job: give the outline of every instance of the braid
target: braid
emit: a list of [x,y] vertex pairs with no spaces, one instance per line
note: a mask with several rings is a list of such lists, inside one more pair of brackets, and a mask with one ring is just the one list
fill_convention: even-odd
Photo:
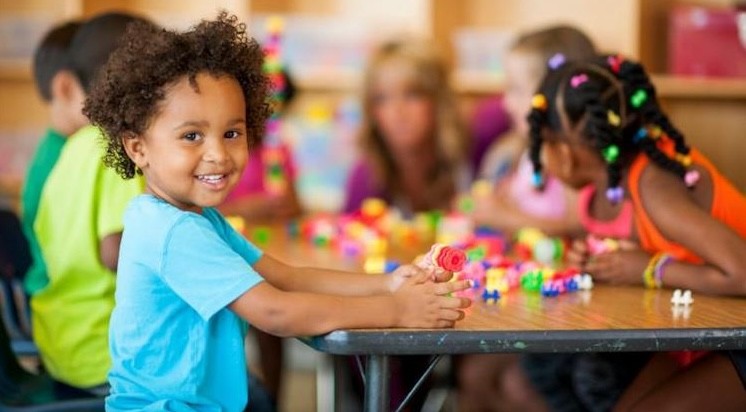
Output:
[[[611,125],[608,120],[608,113],[609,109],[598,100],[599,93],[598,89],[595,85],[589,84],[578,89],[580,93],[586,94],[586,112],[587,118],[585,134],[593,137],[597,139],[596,144],[602,154],[610,150],[615,150],[611,147],[616,145],[618,153],[619,144],[621,140],[621,134],[618,128]],[[618,187],[621,180],[621,174],[619,163],[616,158],[618,156],[604,156],[607,162],[608,184],[609,188]]]
[[687,168],[691,161],[689,157],[690,149],[680,131],[672,125],[669,119],[661,109],[656,94],[656,90],[642,66],[638,63],[623,59],[618,66],[617,75],[624,85],[625,95],[629,97],[632,109],[639,117],[640,126],[651,125],[659,127],[674,144],[677,155],[676,159],[672,159],[660,150],[654,140],[658,138],[657,134],[647,138],[639,139],[638,146],[648,157],[652,161],[661,167],[674,173],[687,181],[687,185],[691,186],[687,178]]
[[538,189],[543,189],[544,182],[541,176],[543,167],[540,158],[542,142],[543,142],[541,135],[542,128],[546,126],[546,113],[539,108],[532,108],[527,117],[530,128],[530,137],[529,156],[533,165],[534,173],[534,186]]
[[674,173],[681,177],[683,179],[687,172],[684,166],[680,163],[669,157],[658,148],[654,139],[647,138],[640,141],[639,145],[640,147],[648,157],[648,158],[661,167]]

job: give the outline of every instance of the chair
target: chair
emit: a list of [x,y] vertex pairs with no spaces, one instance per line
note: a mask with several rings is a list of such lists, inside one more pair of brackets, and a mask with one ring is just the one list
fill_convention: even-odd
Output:
[[31,263],[31,256],[29,247],[18,218],[13,212],[0,209],[0,318],[7,331],[14,352],[19,355],[36,356],[38,352],[32,340],[28,299],[24,290],[22,281]]
[[22,368],[11,349],[9,337],[5,328],[0,327],[0,412],[51,412],[55,411],[98,412],[104,411],[104,400],[100,398],[61,401],[56,399],[52,379],[46,374],[33,374]]
[[0,281],[0,318],[8,336],[12,350],[17,356],[38,356],[38,350],[32,339],[29,317],[29,311],[28,300],[22,286],[21,282],[16,279],[1,278]]

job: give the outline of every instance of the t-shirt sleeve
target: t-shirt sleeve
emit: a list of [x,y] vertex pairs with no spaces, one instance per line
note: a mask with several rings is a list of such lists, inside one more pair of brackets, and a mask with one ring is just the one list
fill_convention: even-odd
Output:
[[241,234],[234,229],[217,210],[211,208],[209,209],[205,209],[205,214],[210,214],[210,219],[216,221],[225,235],[224,237],[232,249],[246,260],[249,265],[254,265],[261,257],[263,253],[261,249],[260,249],[250,242]]
[[118,175],[113,169],[106,167],[102,167],[100,175],[97,181],[96,193],[97,205],[96,211],[97,235],[99,239],[115,233],[122,232],[124,212],[129,202],[134,198],[143,192],[144,184],[142,177],[136,175],[134,178],[125,180]]
[[204,320],[208,320],[216,313],[227,306],[237,298],[263,280],[242,254],[232,248],[226,240],[219,236],[214,227],[207,219],[201,216],[187,214],[180,218],[174,225],[165,239],[160,271],[163,280],[177,295],[198,312]]

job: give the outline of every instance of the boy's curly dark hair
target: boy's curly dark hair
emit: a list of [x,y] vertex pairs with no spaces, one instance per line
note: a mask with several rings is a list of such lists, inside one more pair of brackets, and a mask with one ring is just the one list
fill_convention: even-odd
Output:
[[84,112],[94,124],[104,130],[106,150],[103,161],[125,179],[133,178],[136,173],[141,173],[124,151],[123,140],[143,133],[159,110],[159,104],[165,97],[166,87],[186,76],[193,85],[197,74],[206,72],[215,75],[227,75],[235,78],[241,86],[246,105],[247,136],[250,147],[260,142],[264,132],[265,122],[271,112],[267,103],[268,83],[262,70],[263,54],[260,44],[247,36],[245,24],[239,23],[237,17],[221,12],[215,21],[203,21],[188,31],[181,33],[142,24],[131,24],[121,41],[121,45],[112,55],[95,80],[85,103]]

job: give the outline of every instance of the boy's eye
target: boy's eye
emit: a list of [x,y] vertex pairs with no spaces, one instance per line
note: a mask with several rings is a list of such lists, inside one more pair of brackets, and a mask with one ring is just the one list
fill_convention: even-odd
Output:
[[200,136],[199,135],[197,132],[188,132],[183,135],[183,138],[188,141],[194,141],[198,140]]
[[236,130],[232,130],[225,133],[224,137],[228,139],[233,139],[237,138],[241,136],[241,133],[238,131]]

